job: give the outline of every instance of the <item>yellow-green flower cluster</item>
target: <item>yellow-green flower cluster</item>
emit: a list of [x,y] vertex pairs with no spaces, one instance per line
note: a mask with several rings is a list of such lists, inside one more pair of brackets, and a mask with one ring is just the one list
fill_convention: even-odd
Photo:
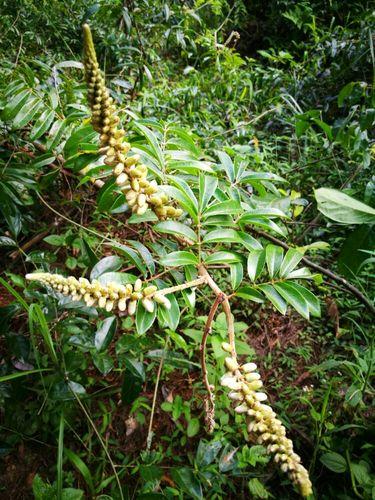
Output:
[[139,300],[148,312],[153,312],[155,307],[155,302],[160,304],[169,309],[172,305],[166,296],[154,285],[143,286],[143,282],[138,278],[134,284],[128,284],[124,285],[112,282],[103,285],[97,280],[90,281],[85,278],[65,277],[58,274],[42,273],[38,273],[27,274],[26,279],[40,282],[67,296],[71,296],[73,301],[78,301],[83,300],[87,306],[97,306],[105,309],[109,312],[113,310],[117,310],[123,312],[127,311],[130,316],[134,314]]
[[125,131],[118,127],[119,119],[115,114],[116,108],[105,85],[105,81],[98,64],[91,33],[89,26],[86,23],[83,27],[84,35],[84,61],[86,80],[88,87],[88,98],[92,111],[92,123],[94,128],[100,135],[101,147],[100,152],[106,155],[105,164],[113,167],[113,173],[116,179],[116,184],[125,195],[128,203],[134,213],[141,215],[150,207],[160,219],[175,218],[182,216],[182,210],[169,204],[168,196],[160,191],[156,180],[149,181],[147,177],[148,169],[146,165],[140,162],[140,156],[136,154],[129,155],[131,147],[129,143],[124,140]]
[[[274,460],[279,464],[282,471],[287,473],[292,481],[298,488],[302,496],[307,497],[312,493],[312,485],[307,471],[301,463],[301,459],[293,450],[293,442],[287,438],[285,428],[270,406],[264,403],[267,399],[267,395],[262,390],[263,385],[255,363],[246,363],[240,366],[235,357],[231,356],[225,360],[228,371],[221,379],[221,385],[230,389],[229,398],[236,402],[237,406],[235,408],[236,413],[245,414],[248,420],[248,433],[257,435],[257,442],[266,446],[268,452],[274,456]],[[232,353],[231,346],[225,342],[222,346],[225,351]]]

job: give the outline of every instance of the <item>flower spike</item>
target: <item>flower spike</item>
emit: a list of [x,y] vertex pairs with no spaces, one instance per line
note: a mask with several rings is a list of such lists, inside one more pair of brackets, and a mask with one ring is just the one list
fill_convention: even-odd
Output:
[[71,296],[73,301],[83,300],[87,306],[94,306],[106,309],[109,312],[113,310],[117,310],[123,312],[127,311],[128,315],[134,315],[138,301],[141,301],[146,310],[153,312],[155,305],[154,301],[159,303],[167,309],[171,307],[170,301],[153,285],[149,285],[144,288],[142,281],[138,279],[133,285],[129,283],[125,285],[111,282],[106,285],[102,285],[98,280],[92,280],[91,282],[85,278],[65,277],[58,274],[42,273],[38,273],[27,274],[25,279],[37,281],[52,288],[66,296]]
[[[309,496],[312,492],[312,486],[308,472],[301,463],[300,457],[294,452],[292,441],[286,437],[286,430],[282,423],[277,417],[271,407],[264,403],[267,399],[267,395],[263,392],[259,392],[263,385],[255,363],[247,363],[239,366],[235,357],[233,355],[226,358],[225,362],[228,372],[221,377],[221,385],[230,389],[228,396],[236,403],[235,412],[241,414],[246,414],[248,421],[248,433],[257,435],[257,442],[266,446],[268,452],[274,456],[274,461],[279,464],[282,471],[288,473],[291,480],[298,488],[303,497]],[[223,342],[222,347],[226,352],[231,353],[231,346]]]
[[92,126],[100,135],[100,152],[105,155],[105,164],[113,167],[113,174],[116,179],[116,185],[125,195],[128,204],[134,213],[141,215],[145,213],[148,208],[152,209],[159,219],[176,218],[180,217],[183,212],[180,208],[176,208],[169,204],[168,196],[159,190],[159,186],[155,180],[150,181],[147,179],[148,167],[140,161],[139,154],[131,154],[131,145],[124,140],[125,132],[119,125],[120,121],[116,113],[116,108],[108,90],[105,85],[104,77],[99,68],[90,28],[88,24],[83,24],[84,44],[84,59],[85,75],[88,88],[88,99],[92,112]]

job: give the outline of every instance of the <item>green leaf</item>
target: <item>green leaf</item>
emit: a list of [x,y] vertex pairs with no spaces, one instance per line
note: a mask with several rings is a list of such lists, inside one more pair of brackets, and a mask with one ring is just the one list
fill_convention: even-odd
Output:
[[375,223],[375,209],[353,198],[338,190],[325,188],[321,188],[314,191],[314,193],[318,204],[318,210],[331,220],[345,224],[370,224]]
[[269,495],[263,484],[257,478],[253,478],[249,480],[248,485],[251,496],[251,498],[256,498],[265,499],[269,498]]
[[150,146],[151,151],[154,157],[157,161],[160,169],[162,171],[164,170],[165,164],[164,160],[163,153],[160,147],[157,139],[154,133],[148,128],[144,125],[140,123],[135,123],[135,127],[145,136]]
[[47,132],[52,124],[56,113],[52,110],[46,109],[41,114],[35,122],[33,127],[30,133],[30,140],[34,141],[39,138]]
[[242,243],[241,237],[236,230],[223,228],[221,229],[214,230],[207,232],[203,238],[203,242],[206,243],[217,242],[224,243],[229,242],[227,243],[235,242]]
[[273,278],[278,272],[280,268],[283,258],[284,253],[283,249],[279,246],[273,245],[267,245],[266,250],[266,261],[270,277]]
[[6,375],[0,377],[0,383],[6,382],[10,380],[11,380],[25,376],[31,375],[35,373],[45,372],[47,371],[51,371],[51,369],[44,368],[46,369],[40,369],[30,370],[19,372],[14,373]]
[[93,352],[92,355],[93,362],[96,367],[100,372],[102,375],[106,376],[113,369],[114,365],[113,359],[108,354],[104,353],[99,353]]
[[141,302],[139,301],[137,305],[136,316],[136,326],[138,334],[142,335],[151,327],[155,320],[157,311],[157,308],[155,307],[153,313],[146,311]]
[[320,457],[320,461],[330,470],[337,473],[342,473],[346,472],[347,468],[347,462],[345,458],[341,455],[335,452],[327,452],[329,453],[325,453]]
[[177,266],[194,265],[198,265],[198,258],[194,254],[187,251],[177,251],[169,254],[161,259],[160,262],[163,266]]
[[235,174],[233,161],[227,153],[223,151],[217,151],[217,154],[220,160],[222,168],[226,173],[228,177],[229,181],[233,183],[235,180]]
[[208,207],[203,213],[203,217],[206,218],[210,216],[219,215],[223,214],[226,215],[233,215],[241,213],[243,211],[241,205],[238,201],[234,200],[229,200],[217,203],[216,203]]
[[167,325],[172,331],[176,331],[180,320],[180,309],[176,298],[174,294],[170,294],[165,296],[170,300],[171,308],[167,309],[162,306],[158,307],[158,318],[160,322],[160,318],[163,323]]
[[293,289],[297,292],[304,298],[307,303],[309,311],[311,315],[316,317],[320,317],[321,315],[320,303],[318,299],[311,291],[304,287],[296,283],[292,283],[288,282],[288,286]]
[[145,374],[143,364],[139,361],[133,358],[126,357],[125,364],[126,368],[124,372],[124,376],[122,386],[121,397],[123,404],[131,404],[138,396],[142,389],[142,387],[145,381]]
[[4,109],[1,116],[3,121],[7,121],[12,120],[23,106],[31,94],[30,89],[25,89],[20,92],[14,96],[12,98],[7,104]]
[[284,282],[285,283],[275,283],[273,286],[286,301],[288,303],[293,306],[294,309],[306,319],[309,319],[309,309],[308,304],[306,300],[296,288],[291,285],[293,284]]
[[6,236],[1,236],[0,239],[0,247],[5,246],[16,247],[18,246],[16,242],[12,239]]
[[208,176],[201,174],[199,177],[199,206],[201,214],[205,209],[207,205],[212,197],[216,189],[218,184],[218,180],[216,177]]
[[245,286],[236,290],[236,296],[258,303],[262,303],[264,302],[264,298],[262,294],[256,289],[250,286]]
[[130,261],[133,264],[141,271],[143,275],[147,275],[147,269],[144,263],[140,257],[139,256],[138,252],[127,246],[120,244],[115,243],[111,245],[111,246],[119,252],[126,256]]
[[256,250],[249,253],[247,263],[247,270],[250,280],[254,282],[261,273],[264,267],[266,255],[264,250]]
[[203,500],[202,488],[200,483],[194,474],[191,468],[185,467],[179,468],[173,468],[171,471],[171,475],[173,479],[176,483],[182,490],[184,492],[191,497],[196,500]]
[[190,215],[194,222],[198,222],[197,215],[197,207],[192,199],[184,192],[178,188],[173,186],[163,186],[162,189],[167,195],[174,199],[178,201],[180,206]]
[[287,304],[277,291],[275,289],[273,286],[267,284],[263,284],[258,286],[258,290],[259,288],[264,294],[267,298],[273,305],[281,314],[285,315],[285,314],[287,310]]
[[243,261],[242,260],[241,254],[237,254],[233,252],[225,251],[219,251],[209,255],[204,259],[205,263],[209,265],[216,264],[229,264],[239,262]]
[[62,235],[51,235],[47,236],[42,240],[49,244],[55,246],[63,246],[65,243],[65,237]]
[[223,445],[221,441],[222,440],[218,440],[206,443],[202,440],[200,440],[197,451],[195,460],[198,467],[204,467],[212,463],[215,459]]
[[185,224],[175,221],[169,220],[167,221],[160,222],[154,226],[154,230],[159,232],[164,233],[175,235],[186,238],[192,242],[197,242],[197,236],[195,232],[191,228]]
[[95,491],[93,479],[90,471],[87,466],[79,456],[75,453],[69,449],[64,448],[64,453],[65,455],[82,476],[86,483],[89,489],[92,496],[95,496]]
[[27,101],[20,110],[15,117],[12,124],[12,128],[19,129],[25,127],[34,117],[39,110],[40,112],[40,107],[44,105],[39,98],[34,97]]
[[90,274],[90,280],[97,279],[103,274],[114,271],[118,271],[122,266],[123,262],[121,258],[117,256],[108,256],[100,260],[93,268]]
[[198,434],[200,427],[200,423],[198,418],[191,418],[188,423],[187,432],[187,436],[190,438]]
[[235,290],[239,287],[243,279],[243,267],[242,263],[238,262],[240,263],[234,263],[230,264],[230,272],[232,289]]
[[99,323],[99,326],[95,334],[95,346],[98,352],[104,351],[109,345],[116,331],[117,327],[117,320],[115,316],[112,316],[105,319]]
[[290,248],[287,252],[281,264],[279,274],[281,278],[288,276],[293,269],[297,266],[303,257],[303,254],[299,251],[295,249]]

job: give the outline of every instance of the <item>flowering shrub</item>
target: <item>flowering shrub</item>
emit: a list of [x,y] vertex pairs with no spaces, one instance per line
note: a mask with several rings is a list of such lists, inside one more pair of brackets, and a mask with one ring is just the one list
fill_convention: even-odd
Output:
[[[209,433],[215,426],[215,387],[209,382],[205,357],[205,346],[217,309],[222,306],[226,320],[228,340],[222,344],[227,372],[221,378],[221,386],[231,389],[228,396],[235,404],[235,412],[247,418],[246,435],[264,446],[304,496],[309,496],[312,491],[310,479],[286,434],[285,428],[270,406],[265,403],[267,396],[255,364],[251,360],[241,364],[236,352],[236,342],[231,304],[233,298],[260,303],[268,301],[283,315],[289,305],[306,319],[320,314],[319,300],[300,281],[319,281],[319,276],[312,275],[306,267],[298,267],[307,248],[290,248],[286,252],[278,245],[264,243],[259,230],[287,236],[283,221],[292,217],[291,198],[275,186],[284,179],[270,173],[250,170],[246,160],[239,155],[232,159],[226,152],[218,152],[220,163],[202,160],[190,136],[181,134],[171,149],[162,149],[155,135],[141,121],[137,126],[146,136],[148,147],[132,149],[121,126],[114,102],[107,89],[97,61],[89,27],[84,25],[84,58],[89,103],[92,110],[92,126],[100,137],[95,167],[91,170],[88,162],[83,173],[94,181],[109,177],[105,184],[101,180],[99,197],[107,196],[106,206],[112,206],[119,195],[124,205],[122,212],[133,212],[132,220],[140,226],[152,223],[152,231],[161,237],[148,245],[137,241],[116,243],[111,245],[131,263],[132,273],[121,273],[122,261],[116,256],[106,257],[94,267],[90,281],[83,277],[69,277],[39,270],[26,276],[28,280],[37,281],[59,297],[64,296],[89,308],[98,308],[99,314],[114,313],[121,315],[135,316],[138,333],[146,333],[157,319],[161,328],[172,325],[176,329],[180,319],[179,300],[180,292],[188,308],[194,309],[196,288],[210,288],[213,296],[201,345],[202,376],[206,389],[206,420]],[[217,268],[229,274],[225,280],[225,291],[218,283]],[[179,151],[175,144],[187,146],[191,152]]]

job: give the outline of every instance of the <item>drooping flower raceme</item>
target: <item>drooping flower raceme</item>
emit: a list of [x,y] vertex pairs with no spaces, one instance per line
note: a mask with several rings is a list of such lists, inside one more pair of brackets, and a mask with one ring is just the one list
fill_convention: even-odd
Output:
[[85,24],[83,28],[84,36],[84,63],[86,80],[88,87],[88,98],[92,111],[92,124],[94,128],[100,135],[101,148],[100,152],[106,155],[105,164],[112,166],[117,185],[124,194],[129,205],[134,213],[141,215],[150,207],[160,219],[176,218],[182,215],[182,209],[171,206],[166,194],[160,191],[156,180],[149,181],[147,177],[148,169],[146,165],[141,163],[139,154],[128,154],[132,151],[130,144],[124,140],[125,132],[119,125],[119,119],[116,113],[116,108],[105,85],[105,81],[99,67],[89,25]]
[[[274,460],[279,464],[282,471],[288,473],[291,480],[298,488],[302,496],[307,497],[312,493],[312,485],[307,471],[301,463],[301,459],[293,450],[293,442],[287,438],[285,428],[270,406],[264,403],[267,399],[267,395],[262,390],[263,385],[255,363],[246,363],[240,366],[235,357],[231,356],[225,360],[228,371],[221,379],[221,385],[230,389],[228,396],[236,403],[235,412],[246,415],[248,420],[248,433],[257,435],[257,442],[266,446],[268,452],[274,456]],[[231,345],[224,343],[222,347],[227,352],[232,353]]]
[[105,308],[107,312],[117,309],[122,312],[126,312],[130,315],[135,315],[136,307],[139,300],[148,312],[154,312],[155,302],[169,309],[171,304],[167,297],[154,285],[143,286],[142,280],[137,279],[133,285],[129,284],[123,285],[113,282],[103,285],[97,280],[90,281],[85,278],[65,277],[58,274],[42,273],[38,273],[27,274],[25,279],[34,280],[50,287],[64,295],[71,296],[73,301],[83,300],[87,306],[97,306],[101,308]]

